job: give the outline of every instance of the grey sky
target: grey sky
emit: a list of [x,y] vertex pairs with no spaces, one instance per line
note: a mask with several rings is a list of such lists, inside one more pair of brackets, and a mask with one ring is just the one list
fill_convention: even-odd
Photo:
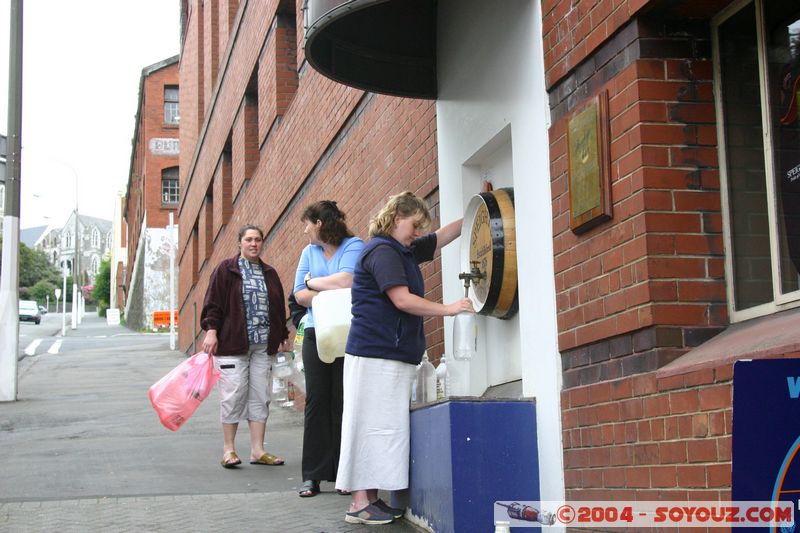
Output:
[[[138,0],[131,2],[100,0],[26,0],[24,4],[23,100],[21,228],[50,224],[61,227],[76,203],[74,174],[78,176],[79,210],[84,214],[111,219],[116,191],[124,192],[128,175],[141,69],[179,53],[179,0]],[[0,133],[7,133],[9,30],[10,0],[0,0]]]

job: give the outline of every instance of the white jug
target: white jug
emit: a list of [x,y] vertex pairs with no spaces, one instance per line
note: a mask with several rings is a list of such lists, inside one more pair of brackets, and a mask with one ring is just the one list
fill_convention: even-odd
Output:
[[343,357],[352,318],[351,309],[351,290],[347,288],[322,291],[313,298],[312,304],[314,325],[316,336],[317,349],[320,360],[326,363],[331,363],[338,357]]

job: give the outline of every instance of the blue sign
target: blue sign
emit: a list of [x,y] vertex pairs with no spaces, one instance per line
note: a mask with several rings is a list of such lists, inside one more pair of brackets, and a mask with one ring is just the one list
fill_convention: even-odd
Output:
[[800,448],[800,359],[762,359],[736,362],[734,366],[733,395],[732,474],[732,501],[793,501],[795,506],[800,498],[800,458],[797,453]]

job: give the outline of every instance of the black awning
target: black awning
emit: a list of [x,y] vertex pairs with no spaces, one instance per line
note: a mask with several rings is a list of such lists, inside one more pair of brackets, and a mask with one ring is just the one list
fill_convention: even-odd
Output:
[[305,55],[309,63],[323,75],[343,84],[373,92],[408,97],[434,99],[437,95],[436,60],[436,0],[307,0],[305,10]]

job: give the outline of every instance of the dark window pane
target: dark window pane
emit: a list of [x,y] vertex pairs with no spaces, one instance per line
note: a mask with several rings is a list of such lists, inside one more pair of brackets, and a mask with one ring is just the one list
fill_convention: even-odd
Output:
[[765,7],[766,44],[768,61],[768,93],[770,98],[771,126],[774,149],[775,186],[779,242],[780,287],[782,294],[800,289],[798,282],[800,266],[800,118],[798,114],[800,102],[800,10],[796,2],[768,2]]
[[732,246],[735,306],[737,310],[747,309],[773,300],[772,279],[763,138],[756,32],[755,9],[752,3],[719,26],[722,97],[727,161],[726,161]]

